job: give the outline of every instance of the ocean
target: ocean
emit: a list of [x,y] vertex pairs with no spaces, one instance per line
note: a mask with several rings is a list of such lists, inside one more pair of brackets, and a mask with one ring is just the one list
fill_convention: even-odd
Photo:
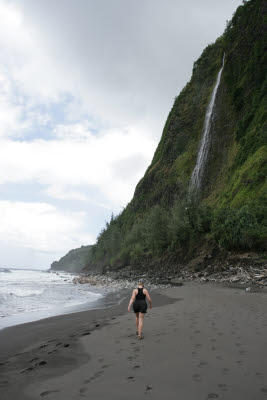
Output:
[[76,275],[64,272],[58,272],[46,270],[42,271],[38,270],[25,270],[0,268],[0,329],[10,326],[41,319],[52,316],[80,311],[92,308],[97,308],[100,299],[104,297],[107,291],[106,289],[97,289],[87,284],[82,285],[73,283],[72,280]]

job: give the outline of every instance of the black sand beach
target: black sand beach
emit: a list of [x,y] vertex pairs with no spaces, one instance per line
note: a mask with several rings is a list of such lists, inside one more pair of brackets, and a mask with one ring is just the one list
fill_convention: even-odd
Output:
[[121,304],[108,308],[87,311],[54,317],[5,329],[0,332],[0,400],[49,399],[53,400],[86,399],[159,399],[204,400],[208,399],[247,400],[259,400],[267,398],[267,293],[247,293],[242,289],[235,289],[213,284],[188,283],[181,287],[157,290],[152,292],[153,309],[149,311],[145,318],[144,331],[144,340],[138,341],[135,334],[134,314],[126,312],[131,291],[124,291],[127,298]]

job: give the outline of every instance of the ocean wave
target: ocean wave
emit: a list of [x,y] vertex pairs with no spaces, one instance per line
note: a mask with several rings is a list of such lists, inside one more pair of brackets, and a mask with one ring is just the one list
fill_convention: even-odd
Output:
[[0,268],[0,274],[1,272],[4,273],[12,273],[12,271],[6,268]]
[[12,296],[23,297],[30,297],[38,295],[40,295],[43,293],[44,289],[33,289],[15,288],[16,289],[12,288],[13,289],[6,294],[8,294]]
[[76,285],[72,282],[74,276],[67,273],[53,274],[41,271],[21,270],[12,270],[11,274],[5,273],[1,274],[0,285],[0,329],[4,326],[8,326],[19,323],[47,317],[51,316],[90,308],[90,303],[104,296],[104,293],[100,293],[96,288],[92,288],[92,292],[88,286]]

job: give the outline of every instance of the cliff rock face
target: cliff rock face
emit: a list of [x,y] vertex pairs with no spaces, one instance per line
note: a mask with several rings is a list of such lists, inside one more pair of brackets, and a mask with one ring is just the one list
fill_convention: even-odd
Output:
[[[267,126],[266,115],[266,40],[266,2],[259,0],[253,0],[239,7],[224,33],[214,44],[207,47],[194,65],[192,78],[177,98],[168,117],[161,140],[155,153],[153,160],[144,177],[138,184],[130,207],[136,211],[148,208],[162,201],[169,203],[180,188],[188,184],[196,161],[206,110],[222,61],[225,52],[225,64],[217,94],[212,125],[212,142],[203,186],[202,197],[213,203],[225,202],[235,205],[241,205],[249,198],[256,197],[263,188],[263,170],[265,163],[263,157],[266,152],[266,130]],[[251,168],[247,167],[252,163]]]
[[51,265],[51,269],[54,270],[59,271],[76,272],[80,272],[83,268],[86,262],[87,256],[88,258],[88,253],[90,249],[92,246],[82,246],[82,247],[75,249],[74,249],[70,251],[58,261],[54,261]]
[[[194,65],[191,79],[176,99],[167,119],[161,139],[151,164],[136,188],[133,199],[120,215],[110,221],[100,234],[88,260],[86,269],[120,268],[128,265],[145,256],[158,257],[175,254],[183,257],[195,247],[196,243],[212,241],[221,248],[244,250],[259,249],[264,251],[266,240],[266,220],[264,216],[266,209],[266,162],[267,100],[266,69],[267,61],[266,36],[266,19],[267,3],[263,0],[250,0],[236,10],[232,20],[228,23],[224,33],[214,44],[208,46]],[[201,187],[189,198],[189,182],[196,163],[203,131],[203,126],[207,109],[224,56],[224,66],[216,96],[210,128],[211,139]]]

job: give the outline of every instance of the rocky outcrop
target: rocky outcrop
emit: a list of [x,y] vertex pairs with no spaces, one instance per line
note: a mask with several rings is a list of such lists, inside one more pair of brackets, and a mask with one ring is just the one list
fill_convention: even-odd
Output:
[[[230,251],[266,252],[267,227],[266,222],[266,166],[266,134],[267,130],[266,109],[266,72],[267,54],[264,39],[266,31],[266,18],[267,8],[265,0],[249,0],[239,6],[227,26],[224,33],[212,44],[208,46],[194,64],[191,79],[177,97],[169,114],[159,143],[151,163],[137,186],[132,200],[117,217],[113,217],[101,232],[85,267],[88,272],[97,272],[115,271],[130,266],[134,271],[138,266],[138,259],[142,261],[142,268],[146,269],[146,260],[153,266],[155,275],[162,273],[165,260],[170,261],[175,275],[179,273],[182,264],[188,269],[188,273],[201,273],[204,255],[211,239],[216,245],[212,252],[210,262],[206,267],[206,272],[216,275],[208,266],[214,262],[214,267]],[[208,113],[212,93],[216,94],[214,99],[209,127],[210,141],[203,174],[201,187],[195,187],[191,192],[189,184],[197,161],[203,132],[203,124]],[[257,276],[248,270],[241,271],[232,279],[244,281],[246,276]],[[227,257],[229,265],[219,264],[227,269],[223,274],[231,274],[230,265],[236,270],[236,263]],[[213,90],[221,69],[221,74],[217,92]],[[222,59],[225,64],[222,71]]]
[[59,271],[76,272],[80,272],[84,268],[88,254],[92,246],[88,245],[90,246],[81,246],[80,248],[74,249],[70,251],[58,261],[54,261],[51,265],[51,270]]
[[179,286],[191,281],[220,283],[238,288],[244,288],[248,292],[256,290],[263,290],[267,291],[267,264],[265,258],[253,253],[240,253],[222,252],[218,251],[214,251],[204,252],[186,264],[180,264],[174,257],[168,257],[159,259],[149,256],[143,257],[133,265],[126,266],[116,271],[109,269],[103,274],[84,273],[79,276],[74,278],[73,282],[77,284],[89,284],[93,286],[108,287],[123,287],[132,288],[138,281],[142,277],[145,281],[146,286],[154,287]]

